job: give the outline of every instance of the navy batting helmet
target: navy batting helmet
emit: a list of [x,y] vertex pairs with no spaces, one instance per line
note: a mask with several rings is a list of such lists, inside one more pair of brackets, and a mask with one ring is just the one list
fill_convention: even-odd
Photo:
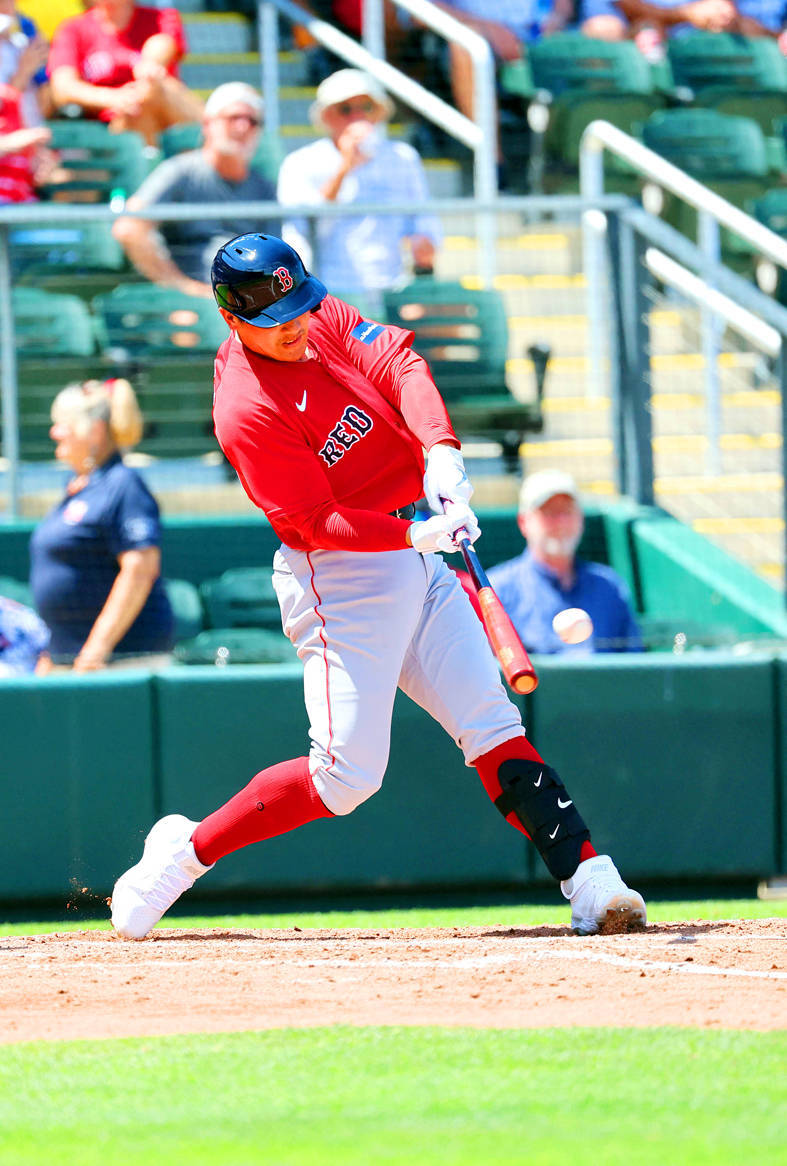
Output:
[[298,253],[278,237],[255,233],[248,233],[237,236],[221,247],[213,260],[211,276],[214,295],[218,305],[243,320],[257,327],[270,328],[286,322],[319,305],[328,292],[325,286],[307,271]]

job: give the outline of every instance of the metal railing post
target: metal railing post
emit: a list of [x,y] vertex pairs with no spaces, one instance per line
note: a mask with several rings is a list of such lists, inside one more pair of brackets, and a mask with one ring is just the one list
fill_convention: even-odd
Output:
[[2,388],[3,454],[7,462],[8,501],[7,518],[14,521],[19,515],[19,455],[18,379],[15,346],[15,328],[13,314],[9,241],[9,229],[0,223],[0,349]]
[[[708,436],[707,467],[710,474],[717,475],[721,472],[720,436],[721,432],[721,391],[719,371],[719,357],[721,349],[721,331],[717,314],[705,304],[700,308],[701,342],[704,365],[704,379]],[[698,245],[710,263],[719,264],[721,256],[719,222],[713,215],[701,210],[698,214]],[[712,288],[713,280],[706,276],[706,281]]]
[[362,43],[368,52],[382,60],[386,59],[385,36],[385,26],[383,10],[383,0],[363,0],[362,9]]
[[265,133],[276,139],[280,135],[281,121],[279,103],[279,76],[278,59],[279,43],[278,12],[275,6],[267,0],[260,0],[258,11],[259,45],[261,68],[261,88],[265,106]]
[[[604,374],[605,342],[609,333],[606,307],[605,254],[604,238],[607,225],[606,217],[602,211],[592,207],[582,212],[582,231],[583,259],[587,284],[586,291],[586,313],[587,317],[589,374],[586,394],[591,397],[601,397],[609,379]],[[581,192],[589,200],[596,200],[603,195],[604,182],[603,171],[603,150],[597,139],[590,139],[586,148],[581,151],[579,162]]]
[[616,213],[608,217],[608,232],[615,339],[611,375],[615,390],[613,394],[615,441],[619,454],[617,485],[621,494],[627,494],[641,504],[652,505],[654,500],[649,361],[650,341],[647,305],[644,284],[647,274],[644,261],[645,247],[641,238],[620,214]]

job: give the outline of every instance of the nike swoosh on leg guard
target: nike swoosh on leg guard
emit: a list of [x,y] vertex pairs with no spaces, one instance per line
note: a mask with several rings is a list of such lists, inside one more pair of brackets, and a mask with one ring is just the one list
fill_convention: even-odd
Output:
[[[590,832],[573,803],[556,771],[550,767],[530,760],[514,758],[504,761],[499,767],[498,778],[502,792],[494,803],[505,818],[514,813],[535,845],[551,874],[558,880],[570,879],[579,865],[582,844],[590,839]],[[543,770],[543,780],[536,786],[539,770]]]

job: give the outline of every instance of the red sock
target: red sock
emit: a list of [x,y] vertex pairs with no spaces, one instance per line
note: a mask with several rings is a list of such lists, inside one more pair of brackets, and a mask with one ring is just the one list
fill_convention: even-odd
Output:
[[249,784],[222,806],[203,820],[196,828],[192,840],[198,860],[205,865],[211,865],[223,856],[243,847],[289,831],[320,817],[333,816],[319,797],[310,776],[307,757],[301,757],[274,765],[258,773]]
[[[477,770],[486,791],[493,802],[499,797],[502,792],[498,776],[499,767],[505,761],[517,758],[543,763],[543,759],[524,735],[519,735],[503,743],[475,760],[473,764]],[[582,842],[580,861],[595,856],[596,852],[590,841]],[[509,823],[529,838],[528,834],[514,811],[505,818]]]

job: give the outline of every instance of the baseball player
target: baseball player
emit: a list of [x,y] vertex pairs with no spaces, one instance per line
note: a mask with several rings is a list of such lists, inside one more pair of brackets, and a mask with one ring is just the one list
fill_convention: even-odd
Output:
[[[586,825],[556,771],[545,763],[526,737],[519,712],[506,694],[484,632],[458,581],[439,553],[457,550],[453,534],[463,526],[474,542],[480,533],[458,442],[426,362],[411,349],[413,333],[363,318],[308,273],[296,251],[276,237],[245,233],[220,248],[211,267],[214,295],[231,334],[216,354],[214,416],[217,438],[252,501],[265,512],[282,544],[273,557],[273,578],[285,630],[303,664],[310,742],[309,753],[265,768],[224,805],[198,823],[178,814],[160,819],[149,832],[141,861],[120,877],[112,894],[112,923],[121,937],[144,938],[171,905],[224,855],[324,817],[348,814],[380,787],[387,764],[393,704],[397,686],[431,714],[453,738],[503,817],[532,840],[572,908],[572,927],[579,933],[642,928],[647,918],[643,898],[624,884],[610,857],[596,854]],[[415,501],[425,494],[434,515],[413,522]]]

